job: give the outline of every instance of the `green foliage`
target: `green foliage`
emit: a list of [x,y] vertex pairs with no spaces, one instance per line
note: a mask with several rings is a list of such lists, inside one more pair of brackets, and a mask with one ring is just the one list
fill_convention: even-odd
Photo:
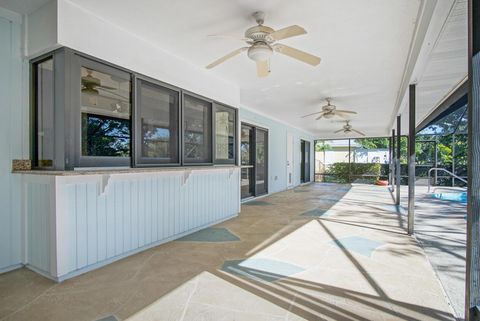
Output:
[[325,174],[333,175],[343,182],[348,182],[350,183],[362,176],[365,176],[375,181],[379,179],[381,172],[381,164],[377,163],[350,163],[352,164],[344,163],[334,163],[330,165]]
[[126,157],[130,156],[130,120],[94,115],[82,114],[82,155],[87,156],[109,156]]
[[317,141],[315,147],[315,151],[317,152],[321,152],[329,150],[331,150],[331,146],[327,143],[324,141]]
[[363,148],[368,149],[381,149],[388,148],[389,146],[389,138],[384,137],[382,138],[369,138],[355,139],[354,141],[362,146]]

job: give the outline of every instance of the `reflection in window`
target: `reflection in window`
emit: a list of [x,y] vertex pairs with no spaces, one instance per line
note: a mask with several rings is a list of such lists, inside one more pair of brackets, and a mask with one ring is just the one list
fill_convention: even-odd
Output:
[[137,107],[139,111],[141,133],[140,134],[140,163],[178,163],[178,138],[179,104],[178,93],[172,90],[140,80],[138,80],[138,86]]
[[215,139],[216,147],[215,145],[216,159],[219,160],[234,160],[235,131],[235,112],[233,109],[217,106],[215,113]]
[[211,163],[211,104],[196,98],[186,95],[185,94],[184,107],[184,152],[185,162],[190,163]]
[[35,65],[35,82],[36,86],[35,91],[36,119],[36,166],[41,167],[53,167],[54,151],[54,88],[53,65],[53,58],[48,59]]
[[93,156],[129,157],[130,149],[130,120],[82,113],[82,155]]
[[126,157],[130,157],[130,119],[131,115],[130,92],[130,80],[126,77],[121,77],[82,67],[81,70],[81,104],[82,126],[82,156],[93,156]]

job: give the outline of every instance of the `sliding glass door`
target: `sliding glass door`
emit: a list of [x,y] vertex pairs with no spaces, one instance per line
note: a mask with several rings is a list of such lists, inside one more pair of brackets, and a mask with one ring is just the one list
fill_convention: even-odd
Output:
[[268,193],[268,131],[248,124],[242,123],[241,128],[241,195],[242,199],[263,195]]
[[253,176],[254,163],[253,160],[254,150],[253,152],[254,143],[253,139],[254,135],[253,127],[246,125],[242,124],[241,129],[241,191],[241,195],[242,199],[254,196],[255,191]]
[[302,140],[301,141],[301,183],[311,182],[310,181],[310,142]]
[[267,161],[268,151],[268,132],[262,129],[256,128],[255,151],[255,174],[256,196],[267,194],[268,173],[268,165]]

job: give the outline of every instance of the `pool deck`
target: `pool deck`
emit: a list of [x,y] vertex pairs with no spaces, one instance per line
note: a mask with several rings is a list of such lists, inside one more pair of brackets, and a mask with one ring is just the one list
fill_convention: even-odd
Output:
[[415,238],[406,235],[406,217],[398,212],[386,187],[359,185],[312,184],[276,194],[242,205],[242,213],[235,218],[177,241],[171,242],[121,260],[99,269],[57,284],[25,269],[21,269],[0,275],[0,320],[86,320],[177,320],[272,321],[289,320],[454,320],[451,309],[433,269]]
[[[422,246],[438,277],[452,305],[458,320],[463,320],[465,301],[464,303],[465,285],[465,260],[466,234],[466,216],[467,212],[466,205],[460,202],[443,200],[435,198],[428,194],[426,186],[416,186],[415,227],[415,236]],[[401,193],[401,200],[402,208],[406,209],[408,202],[407,193],[407,186],[402,186]],[[466,190],[438,187],[435,192],[459,192]]]

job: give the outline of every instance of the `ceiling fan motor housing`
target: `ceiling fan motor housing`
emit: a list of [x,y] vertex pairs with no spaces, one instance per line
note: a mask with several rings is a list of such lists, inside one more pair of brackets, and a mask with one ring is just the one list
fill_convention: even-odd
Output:
[[274,29],[270,28],[271,27],[261,25],[257,25],[246,30],[245,35],[245,37],[251,39],[256,42],[257,41],[261,41],[267,43],[271,42],[269,41],[268,41],[267,37],[269,34],[274,32]]

